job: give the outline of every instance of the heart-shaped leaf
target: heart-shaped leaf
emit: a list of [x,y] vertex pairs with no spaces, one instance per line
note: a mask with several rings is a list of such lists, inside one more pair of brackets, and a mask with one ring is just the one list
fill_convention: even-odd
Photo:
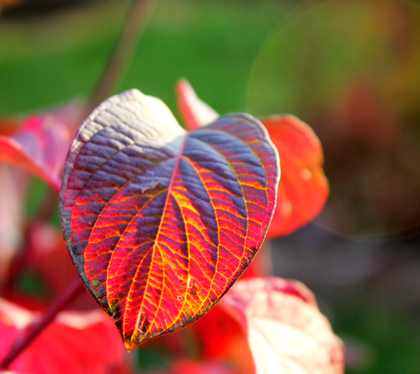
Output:
[[[266,237],[271,238],[281,235],[286,235],[305,225],[319,214],[325,203],[329,194],[329,186],[323,170],[323,153],[321,143],[312,129],[297,118],[291,115],[272,116],[261,119],[278,151],[281,162],[282,176],[279,184],[276,210]],[[199,99],[190,84],[185,80],[181,80],[176,84],[177,102],[180,113],[187,129],[194,129],[208,123],[217,118],[217,113],[205,103]]]
[[279,176],[278,157],[265,129],[257,119],[245,114],[224,115],[210,125],[188,132],[181,128],[165,105],[159,100],[131,90],[106,100],[84,122],[73,140],[66,162],[60,199],[60,214],[64,236],[69,252],[83,282],[94,297],[115,321],[128,350],[147,340],[179,329],[198,319],[223,296],[249,264],[263,241],[275,206],[277,184]]

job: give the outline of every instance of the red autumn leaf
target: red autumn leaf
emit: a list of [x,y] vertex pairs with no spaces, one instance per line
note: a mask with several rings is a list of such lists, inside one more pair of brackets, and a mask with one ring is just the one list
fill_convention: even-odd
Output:
[[216,120],[219,116],[213,109],[200,99],[198,97],[187,80],[181,78],[177,83],[175,88],[176,90],[178,108],[181,115],[182,119],[188,130],[192,130],[212,122]]
[[323,171],[323,154],[320,141],[309,126],[292,115],[266,117],[261,120],[269,133],[271,139],[278,150],[281,163],[281,179],[278,190],[278,203],[267,237],[274,237],[278,235],[286,235],[301,227],[314,218],[322,209],[329,195],[329,185]]
[[[128,373],[125,353],[121,348],[117,332],[108,317],[100,310],[88,313],[62,312],[10,366],[11,371],[21,374],[49,374],[54,373],[67,374],[89,374]],[[0,361],[5,357],[15,340],[22,337],[29,325],[36,319],[38,315],[0,298]]]
[[245,334],[237,320],[228,313],[223,306],[219,303],[203,318],[188,328],[191,336],[199,343],[197,345],[203,358],[208,361],[223,360],[234,363],[236,368],[243,374],[254,374],[254,365],[251,352]]
[[95,110],[82,125],[72,143],[66,163],[60,200],[60,214],[64,236],[69,252],[81,278],[92,295],[115,321],[128,350],[148,340],[179,329],[201,317],[220,299],[247,267],[263,241],[275,204],[278,175],[278,162],[277,153],[261,123],[247,114],[233,114],[224,116],[207,126],[188,132],[181,128],[166,106],[159,100],[132,90],[108,99]]
[[[295,117],[290,115],[274,116],[261,119],[279,153],[281,169],[281,178],[279,183],[277,204],[275,213],[267,235],[270,238],[280,235],[286,235],[303,226],[315,217],[321,210],[329,194],[328,182],[323,171],[323,154],[320,141],[310,127]],[[197,97],[194,91],[187,81],[182,80],[177,83],[176,89],[179,111],[188,130],[204,125],[213,119],[217,118],[217,114]]]
[[273,269],[271,249],[271,242],[266,240],[265,240],[259,250],[258,255],[254,259],[250,265],[241,276],[241,279],[252,277],[260,277],[269,276],[273,274]]
[[76,119],[78,114],[77,109],[72,105],[52,114],[48,114],[32,116],[27,118],[16,132],[11,136],[0,135],[0,162],[6,162],[22,168],[47,182],[54,190],[59,191],[61,183],[61,174],[70,139],[70,131],[69,129]]
[[259,278],[249,279],[237,282],[218,305],[222,307],[238,320],[247,335],[257,374],[339,374],[344,372],[344,352],[341,340],[335,336],[326,317],[319,312],[314,296],[304,285],[296,281],[272,277],[273,278]]
[[15,132],[19,125],[19,119],[14,117],[3,117],[1,118],[0,119],[0,134],[9,136],[13,134]]
[[[228,359],[236,362],[238,367],[243,374],[253,373],[253,365],[249,347],[244,334],[238,322],[221,306],[217,304],[205,317],[192,325],[189,329],[191,334],[197,339],[202,353],[205,358],[209,360],[222,359]],[[263,277],[272,274],[271,254],[270,241],[265,240],[257,255],[252,262],[241,276],[241,280],[248,278]]]

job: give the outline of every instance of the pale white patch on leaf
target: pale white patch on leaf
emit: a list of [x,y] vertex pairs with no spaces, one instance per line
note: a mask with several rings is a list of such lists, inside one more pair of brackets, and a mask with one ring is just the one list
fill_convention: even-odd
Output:
[[246,333],[254,361],[257,374],[338,374],[344,372],[344,353],[342,341],[335,336],[326,317],[320,313],[312,293],[301,283],[291,280],[272,277],[270,278],[252,278],[237,282],[223,299],[220,304],[238,320]]

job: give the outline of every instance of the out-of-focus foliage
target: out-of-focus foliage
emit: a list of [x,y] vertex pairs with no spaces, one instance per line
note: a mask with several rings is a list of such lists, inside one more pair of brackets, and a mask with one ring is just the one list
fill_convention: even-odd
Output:
[[0,197],[0,252],[0,288],[1,288],[9,272],[9,267],[14,256],[22,240],[22,235],[23,219],[22,214],[24,203],[24,197],[27,192],[27,186],[28,178],[23,171],[5,164],[0,164],[0,191],[2,191]]
[[[61,312],[57,318],[33,344],[11,365],[11,369],[21,374],[30,373],[45,374],[54,373],[83,374],[106,374],[111,372],[118,374],[129,374],[124,350],[120,343],[117,331],[114,328],[112,323],[102,311],[97,310],[90,312]],[[36,320],[37,315],[32,312],[0,298],[0,361],[5,356],[17,338],[23,334],[29,325]]]
[[55,113],[31,116],[26,119],[17,130],[10,136],[0,135],[0,162],[5,162],[24,169],[28,172],[42,179],[46,182],[57,192],[60,190],[62,170],[71,135],[79,118],[78,110],[73,106],[69,106]]
[[326,174],[331,184],[331,195],[324,213],[318,221],[336,232],[350,235],[395,234],[419,225],[420,217],[420,169],[417,164],[420,154],[419,102],[420,98],[420,9],[416,3],[390,0],[342,0],[329,2],[311,1],[294,14],[290,22],[279,26],[257,58],[249,84],[248,110],[255,114],[291,112],[311,125],[320,138],[324,148]]
[[[181,7],[176,1],[160,0],[156,3],[153,13],[119,91],[138,87],[149,94],[160,98],[175,112],[175,99],[173,93],[173,84],[182,76],[188,77],[202,98],[222,113],[244,110],[248,78],[254,59],[265,39],[271,32],[283,12],[284,6],[275,4],[270,1],[252,2],[198,1],[186,0]],[[110,53],[122,25],[129,0],[116,1],[97,1],[93,6],[48,14],[41,17],[29,18],[3,18],[0,23],[0,68],[1,74],[0,113],[4,115],[32,111],[91,93]]]
[[17,5],[23,2],[23,0],[0,0],[0,12],[5,9],[9,7],[12,7]]
[[53,11],[59,8],[72,6],[89,3],[96,0],[0,0],[0,13],[2,10],[8,14],[26,14],[30,15],[39,13]]

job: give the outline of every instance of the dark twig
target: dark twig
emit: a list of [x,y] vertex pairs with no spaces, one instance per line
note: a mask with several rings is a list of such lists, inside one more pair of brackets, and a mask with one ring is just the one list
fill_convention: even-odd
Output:
[[58,313],[64,309],[82,293],[84,289],[82,282],[77,277],[62,296],[54,302],[40,318],[39,320],[29,327],[29,331],[27,333],[21,340],[17,340],[10,350],[7,355],[0,364],[0,369],[8,369],[9,365],[28,347],[43,330],[51,323]]
[[135,43],[140,36],[140,31],[144,23],[143,21],[149,4],[152,0],[134,0],[128,12],[126,20],[118,40],[117,41],[106,67],[99,81],[87,106],[84,118],[91,113],[91,111],[110,95],[115,87],[120,76],[127,64],[134,47]]

